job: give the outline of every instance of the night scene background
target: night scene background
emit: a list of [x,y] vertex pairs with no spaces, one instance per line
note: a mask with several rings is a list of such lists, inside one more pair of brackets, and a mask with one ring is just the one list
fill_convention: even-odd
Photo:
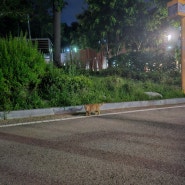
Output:
[[[132,101],[156,99],[165,98],[184,97],[182,81],[182,76],[181,49],[181,22],[178,16],[174,18],[169,18],[168,13],[167,0],[106,0],[84,0],[68,0],[66,6],[60,1],[31,0],[27,1],[17,0],[5,0],[0,5],[0,89],[0,111],[64,106],[81,105],[86,103]],[[159,97],[153,97],[145,92],[157,92]]]
[[185,38],[185,0],[61,0],[0,0],[0,185],[88,185],[92,184],[109,185],[185,185]]

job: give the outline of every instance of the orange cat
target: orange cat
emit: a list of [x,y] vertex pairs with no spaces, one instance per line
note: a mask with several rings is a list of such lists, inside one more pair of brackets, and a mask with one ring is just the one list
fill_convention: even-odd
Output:
[[100,114],[100,106],[103,104],[86,104],[88,105],[84,105],[85,110],[86,112],[86,116],[90,115],[91,113],[95,113],[95,115],[97,111],[98,115]]

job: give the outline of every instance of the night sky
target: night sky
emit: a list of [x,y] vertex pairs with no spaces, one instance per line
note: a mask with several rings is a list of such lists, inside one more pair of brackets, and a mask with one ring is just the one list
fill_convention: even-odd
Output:
[[76,15],[77,15],[82,12],[83,12],[83,7],[85,7],[84,0],[67,0],[65,1],[69,3],[68,4],[62,11],[62,16],[61,18],[62,22],[67,23],[69,25],[73,22],[77,21],[76,20]]
[[[76,15],[78,15],[78,14],[83,12],[83,9],[87,7],[86,3],[85,5],[85,0],[65,0],[68,4],[62,11],[61,20],[63,23],[67,23],[70,26],[72,22],[76,22],[77,21],[76,19]],[[150,0],[145,0],[146,2]]]

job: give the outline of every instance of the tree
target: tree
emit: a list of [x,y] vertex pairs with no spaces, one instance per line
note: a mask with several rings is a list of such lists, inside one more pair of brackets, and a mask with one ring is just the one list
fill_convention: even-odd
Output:
[[[97,49],[104,47],[106,51],[107,58],[109,59],[109,56],[118,54],[124,43],[128,40],[130,40],[128,32],[136,23],[138,18],[139,12],[146,12],[145,5],[147,4],[141,0],[111,0],[108,2],[104,0],[103,1],[85,0],[88,4],[88,10],[81,15],[78,16],[80,27],[80,31],[83,35],[79,38],[82,44],[92,45],[90,46]],[[112,63],[109,63],[110,68]],[[86,37],[83,36],[86,35]]]
[[18,0],[5,0],[0,3],[0,36],[2,37],[6,36],[10,34],[10,32],[14,35],[18,36],[20,31],[20,25],[22,22],[26,22],[27,17],[27,13],[29,9],[29,5],[28,1]]
[[0,4],[0,18],[5,17],[3,16],[15,17],[24,15],[27,10],[28,6],[28,1],[20,0],[3,0]]
[[160,34],[165,27],[169,27],[172,21],[167,18],[167,4],[168,0],[163,0],[162,2],[159,0],[152,0],[148,1],[144,0],[111,0],[108,2],[104,0],[100,1],[96,0],[85,0],[88,4],[88,9],[84,13],[79,15],[78,18],[80,26],[79,29],[79,41],[83,47],[88,46],[99,49],[102,44],[106,48],[107,56],[111,53],[112,55],[116,55],[125,43],[126,47],[132,50],[141,50],[145,48],[150,47],[157,46],[160,39],[161,34]]
[[53,10],[54,22],[53,26],[54,34],[54,62],[56,66],[60,66],[61,64],[61,58],[60,54],[61,46],[61,10],[63,6],[64,8],[64,4],[65,4],[63,0],[53,0]]
[[52,10],[52,4],[51,0],[31,0],[29,1],[30,5],[30,10],[32,10],[28,12],[30,19],[31,34],[32,38],[43,38],[47,37],[51,38],[53,37],[52,24],[53,22],[51,10]]
[[28,20],[29,22],[31,32],[31,36],[34,38],[45,37],[50,37],[51,39],[52,33],[52,15],[50,11],[52,6],[51,0],[4,0],[2,4],[0,4],[0,27],[2,28],[0,31],[1,36],[5,37],[3,36],[9,35],[10,31],[13,36],[20,36],[20,32],[28,32]]
[[77,22],[74,22],[70,24],[72,25],[68,26],[66,23],[62,23],[61,28],[61,36],[62,34],[61,43],[61,47],[63,48],[68,47],[72,45],[78,45],[78,30],[77,32],[79,25]]

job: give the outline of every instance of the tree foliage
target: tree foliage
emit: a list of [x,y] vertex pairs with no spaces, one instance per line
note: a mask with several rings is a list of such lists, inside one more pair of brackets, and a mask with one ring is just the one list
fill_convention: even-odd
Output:
[[102,45],[106,49],[107,55],[110,51],[114,54],[118,54],[123,45],[132,50],[141,50],[148,47],[157,47],[160,39],[161,34],[167,26],[168,27],[174,21],[167,19],[167,8],[166,3],[169,1],[165,0],[161,1],[157,0],[146,1],[142,0],[111,0],[107,2],[106,0],[102,1],[86,0],[88,5],[88,9],[83,13],[78,16],[79,24],[79,42],[81,45],[81,47],[92,47],[96,49],[100,49]]
[[22,30],[25,34],[25,32],[28,32],[28,21],[30,22],[31,34],[32,38],[46,37],[50,37],[48,38],[53,39],[53,6],[55,6],[54,10],[60,10],[60,13],[65,4],[64,0],[3,0],[2,4],[0,4],[0,35],[4,37],[5,36],[9,35],[10,31],[13,36],[19,36]]
[[17,16],[19,17],[25,15],[29,8],[29,4],[27,0],[26,1],[24,0],[3,0],[0,5],[0,17],[8,16],[13,17],[17,17]]
[[20,36],[21,31],[22,32],[28,32],[28,20],[30,23],[31,33],[32,37],[46,37],[51,36],[52,30],[51,32],[52,26],[51,27],[52,19],[52,15],[49,11],[51,8],[51,0],[4,0],[2,4],[0,6],[0,25],[3,29],[0,30],[0,33],[2,37],[9,35],[10,33],[14,36]]

